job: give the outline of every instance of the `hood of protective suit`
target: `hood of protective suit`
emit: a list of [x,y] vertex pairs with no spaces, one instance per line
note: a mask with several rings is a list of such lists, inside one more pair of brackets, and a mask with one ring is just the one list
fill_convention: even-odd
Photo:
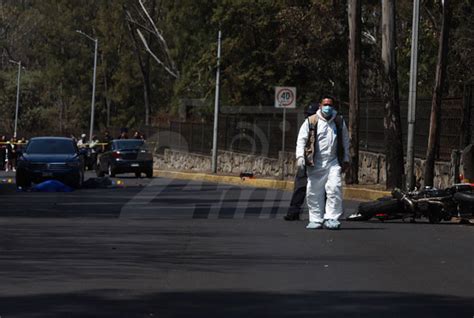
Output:
[[317,114],[318,118],[325,121],[329,123],[333,121],[336,117],[337,116],[337,112],[335,110],[332,115],[329,119],[325,118],[323,114],[322,113],[321,109],[319,109],[316,114]]

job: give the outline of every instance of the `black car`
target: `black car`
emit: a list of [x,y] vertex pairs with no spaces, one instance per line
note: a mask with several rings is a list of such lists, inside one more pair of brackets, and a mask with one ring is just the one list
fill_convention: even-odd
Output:
[[141,173],[145,173],[148,178],[153,178],[153,157],[147,148],[144,140],[138,139],[118,139],[116,140],[112,140],[108,145],[105,152],[99,155],[97,160],[96,171],[98,177],[102,177],[107,173],[110,177],[114,177],[116,174],[123,173],[135,173],[136,177],[140,177]]
[[79,188],[82,184],[84,180],[84,161],[83,156],[80,152],[75,143],[71,138],[55,137],[37,137],[30,139],[26,146],[19,154],[16,173],[16,180],[17,186],[25,188],[30,186],[31,182],[38,183],[48,179],[55,179],[63,182],[73,187]]

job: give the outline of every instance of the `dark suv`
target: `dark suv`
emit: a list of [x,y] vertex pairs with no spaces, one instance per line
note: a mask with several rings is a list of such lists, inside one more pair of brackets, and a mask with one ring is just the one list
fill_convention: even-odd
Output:
[[99,155],[97,162],[96,169],[97,176],[101,177],[107,174],[112,177],[120,173],[135,173],[136,177],[140,177],[141,173],[145,173],[148,178],[153,178],[153,157],[147,148],[144,140],[138,139],[118,139],[116,140],[112,140],[108,145],[105,152]]
[[54,179],[62,181],[71,186],[78,188],[81,186],[84,180],[84,160],[75,143],[71,138],[55,137],[36,137],[30,139],[23,151],[19,155],[16,173],[16,180],[17,186],[25,188],[29,187],[32,182],[38,183],[47,179]]

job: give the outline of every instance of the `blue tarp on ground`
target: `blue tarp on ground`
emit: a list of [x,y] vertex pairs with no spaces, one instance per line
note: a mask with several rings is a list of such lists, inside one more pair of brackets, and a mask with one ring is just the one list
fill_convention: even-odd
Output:
[[74,191],[74,189],[57,180],[48,180],[41,183],[37,184],[31,188],[31,191],[40,192],[70,192]]

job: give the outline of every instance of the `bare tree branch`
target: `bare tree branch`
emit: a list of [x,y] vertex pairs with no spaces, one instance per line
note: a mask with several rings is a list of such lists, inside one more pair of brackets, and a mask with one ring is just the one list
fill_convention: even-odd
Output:
[[148,20],[146,16],[143,14],[142,10],[140,10],[136,5],[135,7],[136,11],[141,21],[146,22]]
[[363,31],[362,34],[363,38],[367,40],[368,43],[372,44],[376,44],[377,42],[376,37],[369,32],[367,31]]
[[179,78],[179,74],[176,72],[172,70],[164,63],[153,53],[149,47],[147,42],[141,31],[138,29],[136,30],[140,37],[147,51],[159,64],[163,66],[166,71],[171,75],[176,78]]
[[439,25],[436,18],[433,13],[428,7],[426,4],[426,2],[423,2],[423,8],[426,13],[427,13],[428,17],[428,18],[433,26],[437,32],[438,34],[440,30]]
[[146,26],[140,23],[133,19],[129,11],[127,9],[126,14],[127,14],[126,21],[131,23],[144,30],[148,32],[153,33],[154,31]]
[[[139,3],[141,7],[149,22],[153,28],[154,32],[152,34],[156,36],[158,39],[159,44],[161,45],[166,59],[166,63],[170,65],[170,67],[165,67],[175,75],[177,79],[179,76],[178,72],[176,70],[176,66],[169,53],[169,49],[166,41],[162,35],[162,34],[158,29],[152,18],[149,14],[143,2],[143,0],[139,0]],[[144,42],[145,43],[145,39],[142,34],[140,36]],[[151,52],[147,44],[146,46],[150,54]],[[165,66],[164,62],[159,63]],[[158,58],[154,57],[156,61],[156,59]],[[155,55],[153,54],[153,56],[157,56]]]

